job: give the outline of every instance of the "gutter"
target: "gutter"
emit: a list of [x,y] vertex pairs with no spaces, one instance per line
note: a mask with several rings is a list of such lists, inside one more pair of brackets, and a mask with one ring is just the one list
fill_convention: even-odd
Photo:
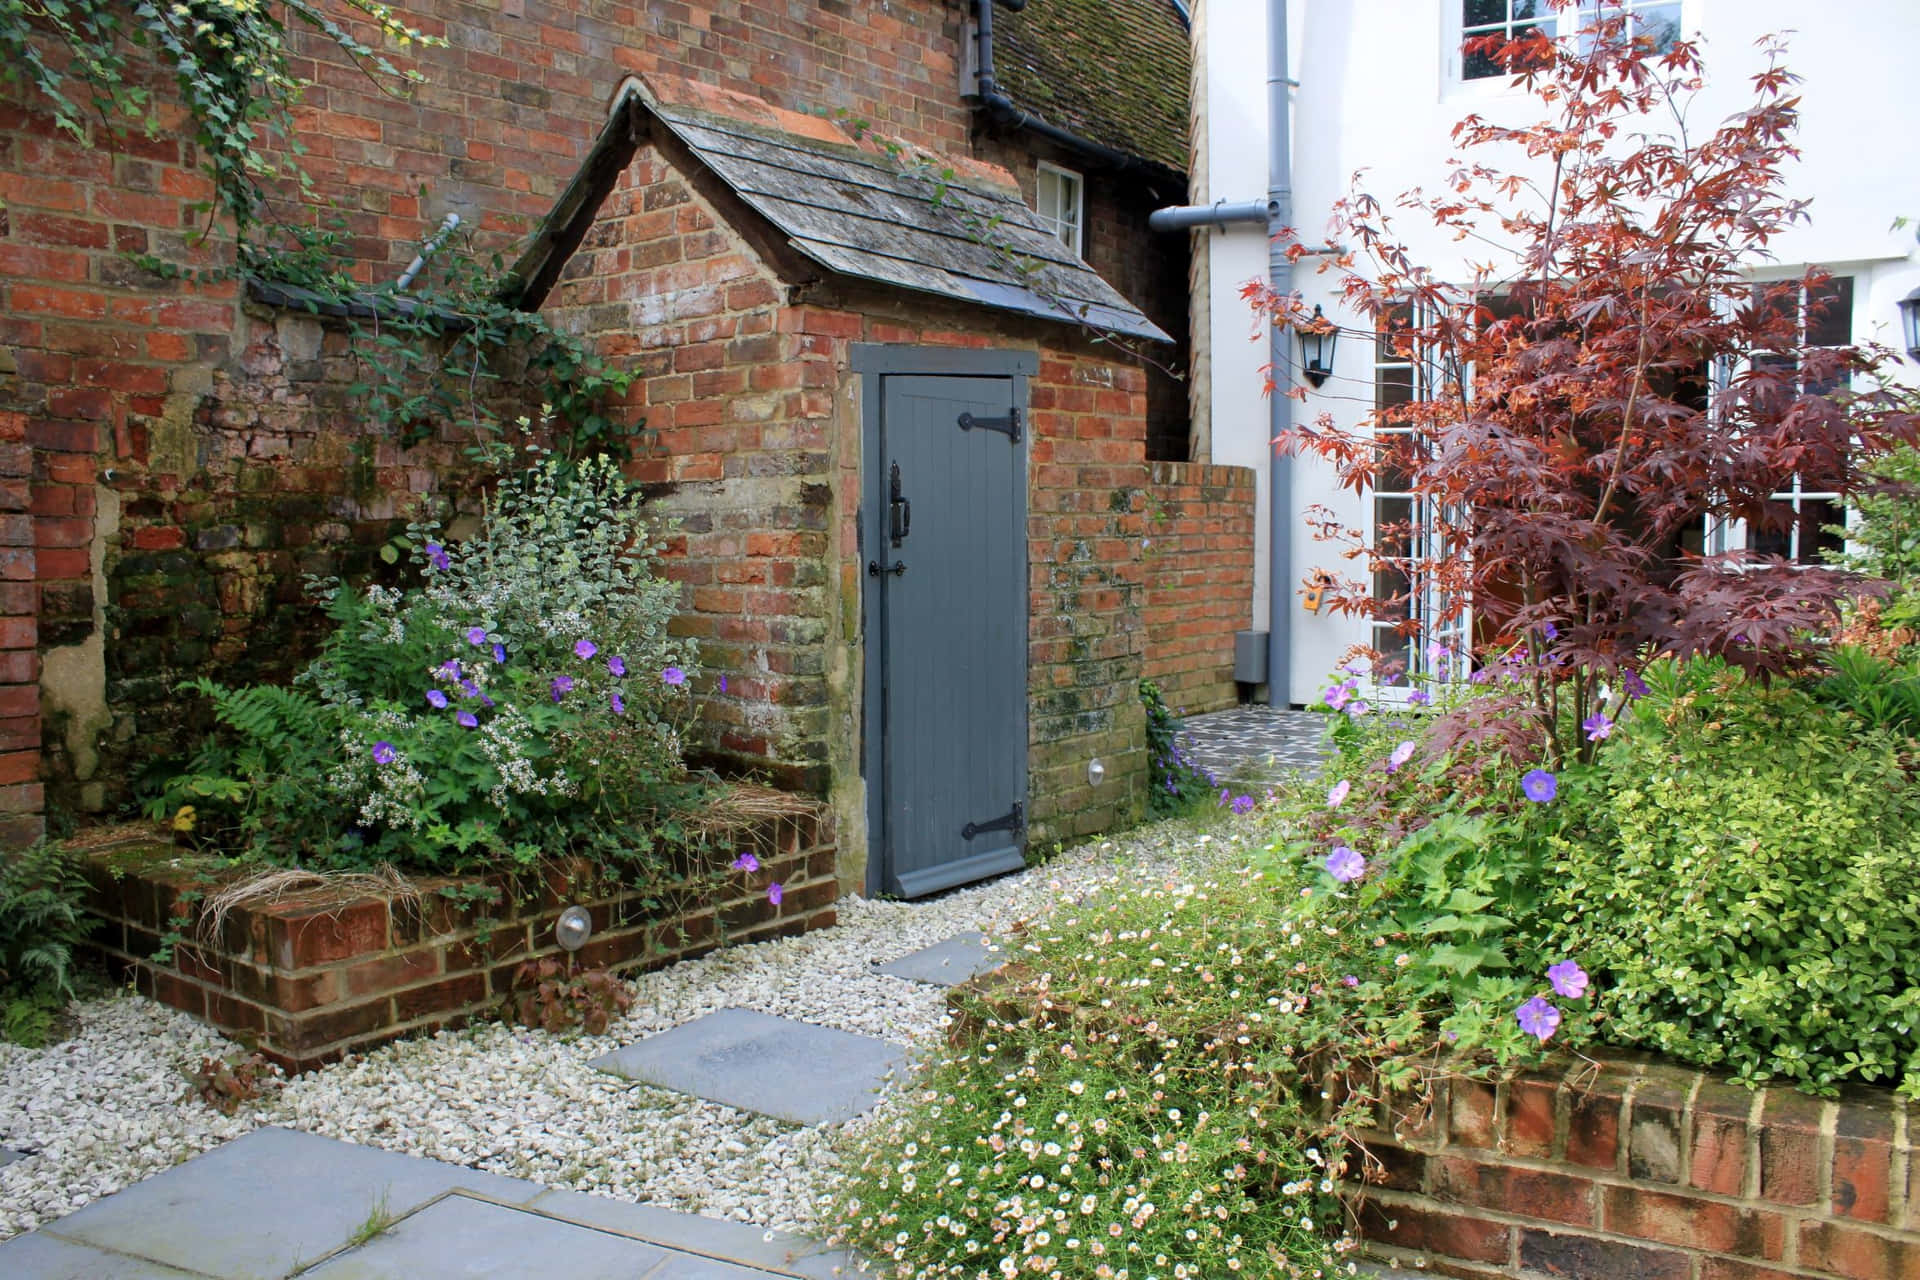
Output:
[[[1152,212],[1148,225],[1158,231],[1182,231],[1198,227],[1266,223],[1269,242],[1268,286],[1276,297],[1292,293],[1292,261],[1283,240],[1291,234],[1290,107],[1288,91],[1297,84],[1288,78],[1287,0],[1268,0],[1268,105],[1269,179],[1266,200],[1169,207]],[[1290,576],[1292,545],[1292,458],[1272,444],[1291,428],[1292,402],[1284,373],[1290,369],[1289,328],[1274,323],[1270,328],[1269,362],[1274,386],[1269,395],[1270,458],[1268,496],[1269,597],[1266,670],[1269,706],[1290,703],[1291,625],[1290,593],[1283,585]]]
[[1171,183],[1177,182],[1184,176],[1164,165],[1123,152],[1055,125],[1017,105],[999,90],[994,73],[992,38],[993,30],[993,9],[996,3],[1016,13],[1024,9],[1028,0],[975,0],[977,61],[974,92],[991,119],[1010,128],[1024,130],[1042,136],[1118,172],[1138,174]]

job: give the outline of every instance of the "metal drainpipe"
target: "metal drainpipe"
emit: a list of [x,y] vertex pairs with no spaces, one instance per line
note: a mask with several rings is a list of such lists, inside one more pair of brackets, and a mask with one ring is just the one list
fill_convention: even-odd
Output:
[[[1269,237],[1268,285],[1276,299],[1292,292],[1291,261],[1280,238],[1291,222],[1290,117],[1288,62],[1286,0],[1268,0],[1269,187],[1266,200],[1163,208],[1151,213],[1148,226],[1157,231],[1182,231],[1196,227],[1265,222]],[[1270,706],[1290,703],[1290,593],[1283,589],[1291,562],[1291,459],[1272,444],[1291,426],[1289,328],[1276,324],[1271,327],[1269,356],[1274,386],[1270,399],[1269,528],[1269,591],[1267,677]],[[1308,252],[1330,252],[1331,247]]]
[[461,224],[461,214],[449,212],[438,230],[422,247],[420,252],[403,271],[395,285],[396,290],[406,290],[424,267],[428,258],[438,249],[447,236]]
[[[1275,323],[1270,328],[1270,358],[1273,387],[1270,397],[1269,522],[1268,705],[1285,706],[1290,703],[1291,623],[1290,592],[1292,459],[1277,443],[1291,425],[1289,328]],[[1292,291],[1292,265],[1281,238],[1291,221],[1290,123],[1287,15],[1287,0],[1268,0],[1269,188],[1268,192],[1269,286],[1275,298],[1284,298]]]

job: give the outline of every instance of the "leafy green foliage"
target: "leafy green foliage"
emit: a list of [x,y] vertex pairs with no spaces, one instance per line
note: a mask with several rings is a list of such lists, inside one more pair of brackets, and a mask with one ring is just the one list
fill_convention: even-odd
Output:
[[1695,660],[1682,666],[1663,661],[1646,674],[1652,694],[1639,702],[1591,776],[1579,818],[1559,840],[1550,905],[1556,939],[1595,971],[1608,1038],[1660,1050],[1686,1061],[1733,1071],[1747,1081],[1780,1080],[1829,1094],[1844,1080],[1889,1081],[1920,1097],[1920,825],[1920,790],[1914,787],[1915,746],[1905,735],[1821,705],[1800,689],[1752,684],[1716,661]]
[[632,869],[653,866],[656,840],[676,827],[666,815],[698,790],[681,763],[680,722],[690,709],[692,643],[668,634],[678,591],[652,574],[653,537],[636,492],[607,458],[572,466],[548,457],[501,486],[485,510],[481,532],[465,543],[442,545],[429,526],[416,526],[410,544],[422,585],[405,590],[320,583],[335,628],[293,690],[229,690],[201,681],[223,730],[154,803],[155,817],[194,805],[201,835],[272,861],[355,868],[383,861],[421,872],[532,865],[546,854],[575,853]]
[[1139,685],[1139,695],[1145,707],[1150,770],[1149,811],[1153,817],[1161,818],[1187,815],[1212,802],[1217,779],[1191,759],[1179,740],[1176,719],[1155,682],[1143,679]]
[[74,992],[74,949],[85,940],[91,925],[81,909],[86,886],[75,859],[58,846],[40,843],[15,852],[0,851],[0,1037],[30,1046],[43,1043],[51,1030],[53,1017]]
[[[308,291],[314,308],[325,302],[343,310],[360,376],[349,389],[371,422],[409,448],[431,438],[443,424],[457,423],[473,440],[468,452],[483,465],[510,465],[514,447],[537,438],[568,462],[599,454],[627,457],[635,429],[611,410],[631,385],[633,374],[610,367],[577,335],[558,327],[540,312],[521,310],[505,285],[504,263],[497,253],[482,260],[461,231],[437,237],[421,250],[428,264],[403,291],[394,280],[369,287],[353,277],[339,230],[281,225],[265,238],[240,246],[241,268],[247,275]],[[538,420],[514,411],[539,402]],[[149,259],[144,265],[165,272],[165,265]]]
[[[154,137],[169,127],[160,101],[146,84],[139,61],[150,56],[169,73],[191,121],[191,135],[222,207],[243,234],[261,218],[266,198],[262,182],[289,174],[305,181],[292,160],[299,150],[291,114],[302,93],[289,45],[291,27],[303,26],[318,32],[373,75],[402,80],[418,78],[397,68],[348,24],[335,20],[317,0],[0,0],[0,79],[33,86],[52,108],[56,125],[84,145],[91,141],[90,125],[96,118],[117,134],[135,130]],[[445,44],[409,26],[378,0],[338,0],[352,18],[398,46]],[[262,146],[262,132],[280,142],[285,150]]]
[[1850,711],[1871,727],[1893,729],[1910,736],[1920,735],[1920,656],[1901,661],[1878,656],[1859,646],[1839,645],[1826,655],[1831,672],[1811,685],[1811,693],[1818,701]]

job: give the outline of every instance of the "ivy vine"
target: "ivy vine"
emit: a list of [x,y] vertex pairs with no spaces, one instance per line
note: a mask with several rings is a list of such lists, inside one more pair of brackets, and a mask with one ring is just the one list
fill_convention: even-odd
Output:
[[[215,197],[211,204],[231,217],[241,239],[263,219],[269,181],[289,178],[307,190],[292,113],[304,86],[291,69],[290,35],[298,26],[312,29],[331,41],[378,83],[419,81],[418,72],[399,70],[386,56],[323,11],[318,0],[0,0],[0,83],[29,85],[51,105],[55,125],[84,146],[91,146],[95,121],[116,137],[136,131],[156,137],[167,127],[163,104],[134,63],[153,60],[171,73]],[[379,0],[334,0],[338,6],[372,25],[381,40],[401,47],[445,45],[404,22]],[[263,147],[262,132],[282,145]]]

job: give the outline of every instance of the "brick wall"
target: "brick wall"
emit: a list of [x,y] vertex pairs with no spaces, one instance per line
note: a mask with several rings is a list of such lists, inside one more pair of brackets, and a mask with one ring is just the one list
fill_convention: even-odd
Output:
[[1165,235],[1150,230],[1146,219],[1155,208],[1183,202],[1183,192],[1156,194],[1138,174],[1117,174],[1091,166],[1085,156],[1028,135],[1001,136],[982,134],[975,137],[975,152],[1014,174],[1028,205],[1033,207],[1040,159],[1083,175],[1084,204],[1081,255],[1086,262],[1173,339],[1172,344],[1137,343],[1146,377],[1147,458],[1184,461],[1190,456],[1187,369],[1190,360],[1189,237],[1183,234]]
[[1158,683],[1169,705],[1188,715],[1236,706],[1238,697],[1233,675],[1234,633],[1251,625],[1246,608],[1252,592],[1255,478],[1249,468],[1155,461],[1147,491],[1147,576],[1145,677]]
[[[87,861],[90,912],[102,920],[91,945],[145,994],[241,1038],[291,1070],[306,1069],[398,1037],[453,1025],[497,1011],[514,990],[517,969],[529,960],[562,955],[551,934],[560,911],[576,902],[589,908],[595,933],[577,955],[580,966],[626,972],[704,954],[719,946],[789,936],[835,923],[838,892],[831,818],[789,800],[786,815],[760,818],[716,842],[707,859],[720,867],[738,852],[756,854],[761,872],[694,877],[680,884],[635,891],[600,882],[588,868],[553,868],[536,884],[501,878],[417,881],[415,898],[324,889],[234,909],[217,928],[202,925],[199,902],[235,874],[230,867],[202,868],[170,846],[145,844],[95,851]],[[766,900],[765,885],[777,879],[786,889],[778,907]],[[170,956],[160,958],[162,941],[175,934]]]
[[1884,1090],[1858,1089],[1833,1102],[1778,1088],[1753,1092],[1720,1078],[1633,1056],[1614,1055],[1496,1084],[1456,1080],[1440,1093],[1434,1112],[1358,1138],[1383,1166],[1360,1207],[1360,1227],[1376,1256],[1463,1278],[1577,1277],[1588,1280],[1897,1280],[1920,1275],[1920,1111]]

